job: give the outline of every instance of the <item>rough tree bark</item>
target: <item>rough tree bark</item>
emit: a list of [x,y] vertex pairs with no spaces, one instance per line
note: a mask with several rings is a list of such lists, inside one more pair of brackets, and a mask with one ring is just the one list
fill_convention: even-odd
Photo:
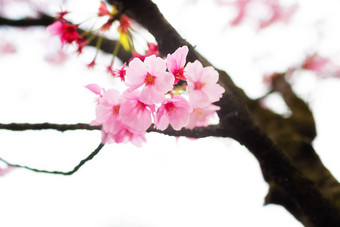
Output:
[[[306,226],[340,226],[340,206],[339,201],[340,185],[327,169],[323,165],[312,147],[311,143],[316,134],[313,116],[306,103],[295,95],[283,75],[278,75],[273,82],[273,90],[278,91],[292,111],[292,116],[286,119],[267,110],[262,108],[258,100],[251,100],[240,88],[236,87],[226,72],[219,70],[220,76],[220,84],[227,90],[218,104],[221,108],[219,112],[220,122],[220,128],[225,132],[225,136],[231,137],[247,147],[259,161],[265,179],[269,184],[269,192],[266,198],[266,204],[273,203],[282,205]],[[111,4],[121,5],[126,14],[131,17],[147,29],[156,38],[160,53],[165,55],[174,51],[180,46],[185,45],[189,46],[188,61],[200,60],[205,66],[212,65],[198,53],[189,43],[185,41],[165,19],[155,4],[148,0],[132,0],[118,1],[108,0]]]
[[[217,104],[222,108],[218,113],[220,120],[219,125],[191,130],[184,129],[180,131],[167,130],[163,132],[158,131],[150,127],[149,131],[155,131],[169,135],[199,138],[208,136],[229,137],[234,139],[244,146],[257,158],[265,180],[269,183],[269,190],[265,200],[265,204],[275,203],[283,206],[297,219],[306,226],[340,226],[340,185],[323,164],[312,146],[312,142],[316,135],[315,122],[311,111],[306,103],[294,93],[289,84],[285,79],[285,74],[279,73],[273,76],[272,85],[272,92],[278,92],[282,97],[292,112],[291,116],[285,119],[260,105],[261,99],[252,100],[239,88],[234,84],[228,74],[221,70],[217,69],[220,75],[220,83],[226,90],[221,100]],[[179,47],[185,45],[189,47],[188,61],[200,60],[204,66],[213,66],[202,56],[185,40],[175,30],[166,20],[156,6],[151,0],[108,0],[109,3],[117,5],[123,12],[143,26],[156,38],[159,48],[160,54],[164,56],[174,51]],[[71,126],[67,125],[40,124],[36,125],[8,124],[0,124],[1,129],[17,130],[51,128],[63,131],[76,128],[94,130],[100,129],[82,125]],[[9,20],[5,18],[0,18],[0,25],[19,26],[34,26],[38,25],[45,26],[53,22],[53,18],[43,15],[38,19]],[[105,38],[101,49],[106,52],[111,53],[115,42]],[[124,62],[132,56],[122,50],[118,55]],[[95,41],[91,41],[91,45],[95,45]]]

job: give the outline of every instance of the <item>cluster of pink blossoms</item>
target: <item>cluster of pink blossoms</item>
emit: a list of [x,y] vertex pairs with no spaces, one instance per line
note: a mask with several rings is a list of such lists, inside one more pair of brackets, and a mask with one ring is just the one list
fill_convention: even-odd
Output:
[[[96,119],[90,124],[102,126],[102,142],[107,143],[114,142],[118,143],[129,141],[138,146],[145,140],[145,134],[147,129],[154,123],[154,127],[160,130],[164,130],[170,125],[175,130],[181,130],[183,127],[191,129],[198,126],[207,126],[212,116],[214,116],[219,107],[212,104],[221,98],[224,90],[217,82],[219,76],[217,71],[212,67],[203,67],[199,61],[188,63],[185,67],[188,51],[188,47],[184,46],[179,48],[172,54],[168,54],[166,60],[153,55],[144,58],[144,62],[138,58],[134,58],[129,64],[126,70],[126,80],[127,90],[120,94],[117,90],[113,89],[105,90],[94,84],[87,85],[87,88],[99,96],[97,100],[96,115]],[[180,80],[187,82],[185,97],[174,87]]]

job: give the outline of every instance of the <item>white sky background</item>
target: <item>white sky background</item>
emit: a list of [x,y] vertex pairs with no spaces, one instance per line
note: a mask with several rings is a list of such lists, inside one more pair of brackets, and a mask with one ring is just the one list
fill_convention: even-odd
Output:
[[[69,177],[34,173],[26,170],[17,169],[0,178],[0,210],[1,226],[8,227],[30,226],[41,227],[78,226],[121,227],[221,226],[302,226],[281,207],[272,205],[263,207],[263,200],[267,191],[267,186],[263,179],[257,162],[248,151],[232,140],[210,138],[195,140],[181,138],[176,142],[176,138],[155,134],[148,134],[146,143],[139,149],[130,144],[108,145],[91,161],[84,166],[74,175]],[[193,5],[180,1],[173,2],[158,0],[159,7],[171,24],[210,61],[218,67],[227,70],[233,77],[234,81],[252,97],[260,96],[265,90],[262,81],[262,74],[276,70],[281,70],[303,59],[303,54],[319,50],[324,54],[335,55],[339,53],[339,30],[338,1],[299,1],[301,6],[289,26],[277,25],[258,33],[251,24],[233,28],[226,26],[233,13],[226,7],[218,7],[209,1],[199,1]],[[56,38],[50,38],[46,31],[36,28],[26,30],[0,29],[0,39],[14,41],[19,53],[0,57],[0,122],[43,122],[68,123],[89,122],[94,119],[94,95],[83,87],[89,83],[97,83],[109,87],[120,86],[119,80],[112,80],[105,72],[105,67],[110,60],[108,56],[101,55],[98,67],[90,71],[84,66],[92,60],[95,52],[94,48],[86,48],[84,56],[71,55],[64,65],[50,65],[43,57],[61,47]],[[69,170],[96,148],[100,141],[100,132],[79,131],[62,133],[53,131],[21,132],[0,131],[0,156],[12,162],[50,170]],[[338,130],[340,126],[338,100],[340,83],[339,79],[320,80],[310,73],[304,73],[295,78],[295,91],[309,101],[315,115],[318,132],[314,145],[324,163],[338,179],[340,178],[339,159],[340,144]],[[69,8],[80,18],[85,18],[98,9],[99,1],[93,1],[85,6],[83,1],[75,0],[69,2]],[[271,103],[281,114],[286,111],[279,98],[273,95]]]

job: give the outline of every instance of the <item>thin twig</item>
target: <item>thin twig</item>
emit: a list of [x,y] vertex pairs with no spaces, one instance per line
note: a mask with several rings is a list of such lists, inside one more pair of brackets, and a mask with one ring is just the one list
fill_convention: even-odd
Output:
[[57,130],[63,132],[67,130],[99,130],[102,128],[99,126],[92,126],[88,124],[81,123],[75,124],[63,124],[43,123],[32,124],[26,123],[17,123],[1,124],[0,122],[0,129],[16,131],[33,130],[43,130],[52,129]]
[[104,144],[100,143],[98,147],[87,157],[79,162],[79,164],[73,168],[73,170],[67,172],[59,171],[52,171],[44,170],[33,168],[30,167],[17,164],[13,164],[1,158],[0,159],[0,160],[9,166],[14,167],[27,169],[34,172],[46,173],[50,174],[65,175],[71,175],[79,170],[81,166],[83,166],[86,162],[90,160],[97,155],[102,148],[103,148]]

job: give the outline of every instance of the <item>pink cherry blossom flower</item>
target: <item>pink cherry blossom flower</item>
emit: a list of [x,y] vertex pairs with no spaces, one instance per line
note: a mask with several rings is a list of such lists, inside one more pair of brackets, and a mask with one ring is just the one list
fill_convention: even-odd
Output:
[[100,4],[100,6],[98,10],[98,15],[99,17],[103,16],[110,15],[110,12],[108,10],[104,1],[101,1]]
[[57,35],[59,36],[62,43],[63,44],[67,43],[69,44],[75,41],[79,38],[79,35],[76,30],[77,30],[77,26],[75,25],[64,22],[57,21],[47,27],[48,31],[53,35]]
[[87,68],[89,69],[93,69],[95,67],[96,63],[96,59],[97,58],[93,59],[90,63],[86,64]]
[[58,21],[65,22],[68,21],[64,18],[66,14],[67,16],[68,12],[69,11],[60,11],[62,12],[58,12],[57,15],[56,20]]
[[159,54],[158,49],[158,45],[154,43],[147,43],[148,49],[145,54],[149,56],[151,55],[155,55],[158,56]]
[[330,64],[330,60],[321,56],[317,54],[315,54],[307,56],[303,63],[301,67],[304,69],[313,71],[319,74],[323,73],[328,65]]
[[103,31],[107,31],[110,30],[111,27],[113,22],[111,17],[110,19],[109,17],[108,21],[103,24],[100,29]]
[[208,105],[203,107],[198,107],[194,108],[192,112],[190,113],[189,122],[186,126],[186,128],[192,129],[195,127],[204,127],[208,125],[211,118],[215,116],[216,115],[216,111],[220,109],[218,106],[211,104]]
[[331,58],[327,58],[315,53],[315,54],[307,56],[301,66],[302,69],[304,69],[312,71],[318,75],[319,76],[324,78],[329,77],[339,77],[340,70],[340,66],[334,62]]
[[15,46],[9,42],[2,40],[0,40],[0,54],[9,54],[17,52],[17,50]]
[[129,28],[130,28],[131,24],[131,19],[128,17],[124,15],[123,14],[120,18],[120,24],[118,28],[118,31],[121,33],[127,33]]
[[214,68],[210,66],[204,68],[201,63],[197,60],[193,63],[188,63],[186,67],[187,75],[188,79],[187,80],[188,85],[186,90],[189,94],[189,100],[190,104],[194,107],[200,107],[208,105],[210,103],[218,101],[222,96],[225,90],[217,82],[219,77],[218,73]]
[[184,74],[184,67],[186,62],[186,58],[189,50],[187,46],[185,46],[178,48],[172,55],[168,54],[167,59],[167,64],[168,70],[172,73],[175,78],[174,84],[176,84],[181,80],[185,81],[187,79]]
[[126,65],[126,61],[120,69],[113,70],[113,76],[116,77],[120,78],[122,82],[125,82],[126,71],[125,67]]
[[124,123],[132,128],[137,129],[135,130],[145,131],[149,128],[152,122],[152,115],[154,114],[155,110],[155,105],[151,105],[147,104],[142,101],[141,100],[140,95],[138,90],[131,91],[127,90],[123,95],[124,99],[121,105],[120,110],[120,117],[123,123]]
[[66,53],[61,49],[55,53],[47,55],[45,58],[46,61],[52,64],[59,65],[63,64],[67,59],[68,57],[67,53]]
[[0,176],[3,176],[7,174],[15,168],[16,167],[8,166],[4,168],[0,167]]
[[77,51],[75,51],[79,54],[81,54],[83,49],[89,42],[87,41],[85,36],[80,36],[76,41]]
[[162,59],[153,55],[152,56],[146,57],[144,62],[137,58],[133,59],[129,64],[129,67],[126,71],[126,77],[127,81],[126,85],[132,90],[142,87],[140,95],[141,102],[148,104],[153,104],[162,102],[164,99],[164,94],[173,89],[174,77],[170,73],[166,72],[166,62]]
[[102,93],[103,94],[105,90],[101,88],[96,84],[89,84],[85,86],[85,87],[94,93],[98,95],[100,95],[100,97],[102,97]]
[[100,97],[97,101],[96,112],[96,119],[90,123],[93,125],[102,125],[102,129],[107,133],[115,134],[121,129],[122,125],[119,115],[121,103],[121,97],[120,93],[116,90],[112,89],[106,91],[101,89],[96,85],[88,85],[87,87],[96,94],[100,95]]
[[146,142],[145,135],[145,131],[143,131],[137,130],[128,126],[124,124],[122,124],[122,126],[119,131],[115,134],[109,133],[104,136],[104,143],[113,143],[111,142],[119,143],[123,143],[130,142],[135,145],[139,147],[141,146],[143,142]]
[[106,67],[106,72],[113,76],[114,76],[114,73],[113,64],[111,64]]
[[247,11],[249,3],[251,3],[251,0],[236,0],[233,4],[237,9],[237,14],[236,16],[230,23],[231,26],[236,26],[240,24],[245,19],[247,15]]
[[158,48],[157,44],[153,43],[148,43],[147,46],[148,46],[148,50],[146,51],[144,55],[141,55],[136,52],[133,52],[133,58],[131,60],[134,58],[138,58],[142,61],[144,61],[146,57],[153,55],[159,56],[157,55],[159,55]]
[[270,8],[271,14],[269,18],[265,19],[259,21],[259,30],[266,28],[271,25],[278,22],[283,22],[288,23],[293,14],[295,13],[298,7],[296,4],[289,7],[284,7],[277,1],[268,0],[263,3],[268,5],[266,6]]
[[173,129],[178,130],[179,130],[186,125],[189,121],[189,114],[192,110],[192,109],[187,100],[186,101],[183,97],[176,95],[171,98],[172,99],[167,99],[163,101],[161,106],[158,109],[156,115],[155,124],[157,129],[164,130],[168,127],[169,123],[171,125]]

